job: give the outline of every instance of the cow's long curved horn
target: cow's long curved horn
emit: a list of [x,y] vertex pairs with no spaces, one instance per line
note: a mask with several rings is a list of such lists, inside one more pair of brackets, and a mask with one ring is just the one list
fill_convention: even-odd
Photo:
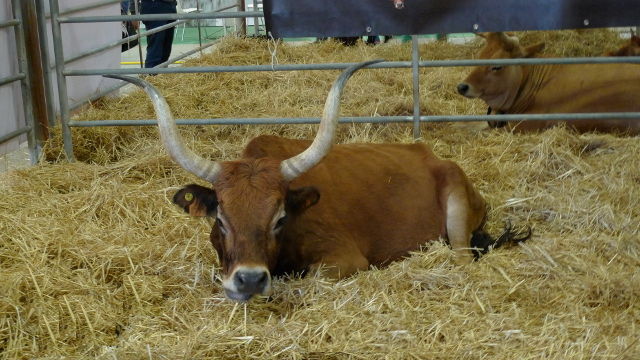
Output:
[[165,99],[155,87],[146,81],[136,78],[128,76],[112,75],[105,75],[105,77],[113,78],[129,82],[143,88],[152,102],[158,121],[158,125],[162,141],[172,159],[186,170],[209,182],[213,182],[219,173],[221,168],[220,163],[205,159],[199,156],[184,146],[183,142],[178,132],[173,115]]
[[281,171],[284,178],[289,181],[293,180],[317,164],[324,158],[331,148],[333,144],[337,125],[342,91],[348,79],[358,70],[369,65],[380,62],[385,60],[373,60],[354,65],[346,69],[338,78],[334,83],[327,97],[318,132],[310,147],[298,155],[286,160],[281,163]]

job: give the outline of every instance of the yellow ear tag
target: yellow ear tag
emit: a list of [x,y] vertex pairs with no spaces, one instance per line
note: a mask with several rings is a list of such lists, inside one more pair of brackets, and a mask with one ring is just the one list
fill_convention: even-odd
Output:
[[188,193],[185,194],[184,197],[185,200],[190,202],[191,201],[192,201],[194,197],[193,194],[188,192]]

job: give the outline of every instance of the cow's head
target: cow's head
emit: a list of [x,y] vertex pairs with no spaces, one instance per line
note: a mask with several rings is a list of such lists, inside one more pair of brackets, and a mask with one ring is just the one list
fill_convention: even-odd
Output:
[[[468,98],[481,98],[491,107],[495,109],[508,109],[515,98],[523,77],[522,67],[517,65],[503,66],[489,65],[491,66],[476,66],[465,80],[457,85],[457,92]],[[478,59],[504,59],[533,57],[544,48],[544,43],[533,45],[525,48],[520,45],[517,38],[508,36],[503,33],[491,33],[479,35],[485,38],[486,42],[485,46],[478,55]]]
[[357,64],[345,70],[333,85],[327,97],[318,133],[309,148],[294,157],[282,161],[271,158],[243,159],[222,162],[205,159],[184,146],[169,107],[162,96],[151,84],[136,78],[117,76],[109,76],[131,82],[144,88],[153,102],[163,143],[173,160],[187,170],[212,184],[212,188],[189,184],[175,194],[173,201],[193,216],[204,216],[214,218],[216,224],[212,229],[211,239],[220,259],[222,268],[223,286],[228,297],[234,300],[246,301],[256,294],[269,294],[271,286],[271,274],[275,268],[281,245],[278,236],[288,224],[308,208],[317,203],[320,195],[314,187],[290,189],[289,183],[321,161],[332,146],[339,113],[340,96],[349,77],[361,68],[380,60]]
[[393,0],[394,5],[396,9],[403,9],[405,5],[404,2],[404,0]]

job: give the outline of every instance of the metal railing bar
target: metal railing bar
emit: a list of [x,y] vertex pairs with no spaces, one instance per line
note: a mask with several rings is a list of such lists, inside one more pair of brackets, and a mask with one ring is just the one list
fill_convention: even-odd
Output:
[[22,5],[20,0],[11,0],[13,18],[20,19],[20,23],[15,29],[14,33],[15,39],[18,70],[19,74],[24,74],[24,78],[21,81],[21,90],[24,119],[27,127],[29,127],[27,134],[27,140],[30,156],[31,164],[34,165],[39,161],[41,152],[41,140],[39,132],[38,123],[35,119],[33,101],[32,97],[33,93],[29,70],[26,45],[26,38],[24,28],[25,23],[22,11]]
[[175,62],[182,59],[194,54],[218,43],[219,41],[220,40],[215,40],[202,46],[188,51],[168,60],[165,62],[158,65],[154,68],[151,69],[156,69],[160,67],[166,67]]
[[73,151],[73,147],[71,129],[68,124],[70,118],[70,114],[68,92],[66,78],[64,74],[64,52],[62,40],[62,35],[61,24],[59,20],[59,4],[58,0],[49,0],[52,17],[51,21],[54,56],[56,64],[56,73],[60,114],[60,120],[62,131],[65,154],[68,161],[73,162],[75,159]]
[[[105,0],[91,4],[73,7],[61,12],[59,15],[63,16],[78,12],[89,10],[121,2],[120,0]],[[51,14],[48,13],[44,16],[48,19],[51,19]]]
[[25,79],[25,76],[27,76],[23,73],[19,73],[19,74],[6,77],[2,78],[0,78],[0,86],[3,86],[10,83],[21,80]]
[[[562,121],[616,119],[640,119],[640,112],[621,112],[619,113],[583,113],[565,114],[561,113],[551,114],[520,114],[498,115],[432,115],[419,117],[420,122],[462,122],[485,121],[507,121],[511,122],[528,121],[538,121],[557,120]],[[181,125],[253,125],[276,124],[319,124],[320,118],[314,117],[305,117],[303,118],[227,118],[205,119],[177,119],[176,124]],[[157,120],[112,120],[70,121],[68,126],[79,127],[118,126],[152,126],[157,125]],[[411,123],[415,120],[413,116],[377,116],[375,117],[339,117],[339,123]]]
[[[65,60],[65,64],[71,63],[81,59],[101,52],[119,46],[132,40],[134,40],[151,35],[179,25],[188,22],[185,20],[179,20],[174,22],[167,24],[161,26],[150,30],[143,33],[139,33],[110,43],[101,47],[89,50],[82,53],[76,55]],[[50,68],[55,68],[55,64],[50,64]]]
[[11,19],[11,20],[0,22],[0,29],[2,28],[16,26],[20,23],[20,21],[16,19]]
[[[65,76],[79,76],[113,74],[184,73],[236,72],[279,71],[322,70],[342,70],[357,63],[325,63],[321,64],[293,64],[271,65],[225,66],[185,67],[166,69],[155,71],[148,69],[105,69],[71,70],[65,71]],[[451,60],[419,61],[419,67],[445,67],[491,65],[514,65],[537,64],[579,64],[594,63],[598,64],[619,63],[640,63],[640,56],[634,57],[605,57],[555,58],[531,59],[503,59],[481,60]],[[367,69],[395,68],[411,68],[413,64],[409,61],[389,61],[368,66]]]
[[60,17],[59,19],[60,23],[84,23],[107,22],[112,22],[133,21],[137,20],[142,21],[169,20],[188,20],[207,19],[230,18],[239,18],[260,17],[264,16],[262,11],[253,11],[251,12],[213,12],[165,14],[127,15],[99,16],[73,17]]
[[11,132],[2,136],[0,136],[0,144],[2,144],[11,140],[19,136],[29,132],[32,129],[30,125],[25,127],[21,128]]
[[[70,110],[74,110],[86,104],[87,102],[94,101],[115,91],[129,84],[125,82],[120,82],[119,84],[99,92],[81,101],[74,103],[69,106]],[[196,52],[201,51],[209,47],[214,45],[220,41],[215,39],[213,42],[207,43],[200,47],[184,53],[177,56],[172,59],[170,59],[166,62],[158,65],[154,68],[152,68],[157,70],[158,67],[162,67],[170,65],[172,63],[187,57],[195,53]]]
[[48,38],[47,25],[45,17],[45,0],[35,0],[36,8],[36,17],[39,35],[38,37],[41,54],[41,58],[45,89],[45,93],[47,108],[49,123],[49,127],[55,126],[56,117],[57,115],[55,110],[52,79],[52,71],[48,66],[50,63],[50,54]]
[[[176,119],[177,125],[257,125],[286,124],[319,124],[320,118],[311,117],[309,118],[229,118],[207,119]],[[157,125],[157,120],[109,120],[71,121],[69,126],[80,127],[118,126],[153,126]],[[378,122],[382,123],[401,122],[413,122],[413,116],[389,116],[387,117],[377,117],[373,118],[367,117],[347,117],[338,119],[340,123],[357,123]]]
[[[142,37],[146,37],[173,27],[176,27],[180,25],[188,22],[188,20],[177,20],[177,21],[167,24],[161,26],[150,30],[147,30],[143,33],[138,32],[137,34],[119,40],[108,44],[102,47],[90,50],[80,54],[74,56],[65,60],[65,64],[71,63],[78,60],[124,44]],[[213,11],[216,12],[234,7],[237,5],[234,5]],[[50,68],[53,69],[55,68],[55,64],[50,64]],[[200,47],[202,44],[200,41]]]
[[412,60],[411,62],[412,68],[413,112],[414,123],[413,130],[414,139],[420,139],[420,99],[419,66],[419,56],[418,35],[412,35]]
[[216,9],[211,12],[219,12],[233,8],[237,7],[237,4],[233,4],[235,5],[232,5],[221,8]]

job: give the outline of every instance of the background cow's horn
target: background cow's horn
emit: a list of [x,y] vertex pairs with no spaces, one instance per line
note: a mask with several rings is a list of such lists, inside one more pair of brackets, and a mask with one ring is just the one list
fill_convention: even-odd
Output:
[[183,142],[178,132],[176,124],[170,109],[165,99],[155,87],[146,81],[136,78],[128,76],[110,75],[105,75],[105,77],[118,79],[132,83],[144,89],[152,102],[158,121],[161,138],[167,151],[174,161],[188,171],[209,182],[213,182],[219,173],[221,167],[219,163],[202,158],[184,146]]
[[284,161],[281,164],[281,172],[286,180],[291,181],[302,174],[321,161],[331,148],[333,144],[337,125],[342,91],[348,79],[358,70],[369,65],[380,62],[385,60],[374,60],[356,64],[344,70],[335,82],[330,90],[326,100],[318,132],[310,147],[300,154]]

